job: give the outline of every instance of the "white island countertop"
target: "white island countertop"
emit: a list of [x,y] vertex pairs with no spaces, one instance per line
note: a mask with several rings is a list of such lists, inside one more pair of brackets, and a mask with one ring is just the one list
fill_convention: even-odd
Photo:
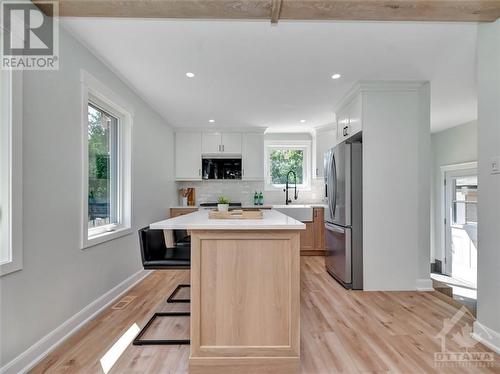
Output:
[[192,213],[153,223],[150,226],[151,229],[183,230],[305,230],[305,224],[275,210],[263,210],[263,219],[209,219],[208,214],[210,210],[200,210]]

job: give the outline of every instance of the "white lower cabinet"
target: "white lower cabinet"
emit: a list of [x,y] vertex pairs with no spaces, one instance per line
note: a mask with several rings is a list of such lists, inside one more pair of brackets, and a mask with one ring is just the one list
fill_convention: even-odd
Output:
[[264,135],[260,133],[244,133],[242,139],[242,146],[241,150],[242,154],[242,180],[264,180]]
[[175,150],[175,180],[202,180],[202,175],[201,171],[202,167],[202,160],[201,156],[202,146],[202,132],[176,132],[175,137],[175,142],[174,146]]

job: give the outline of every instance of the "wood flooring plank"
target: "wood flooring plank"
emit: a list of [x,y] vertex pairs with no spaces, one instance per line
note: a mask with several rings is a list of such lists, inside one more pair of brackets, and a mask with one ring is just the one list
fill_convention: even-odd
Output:
[[[443,320],[452,317],[458,310],[457,306],[449,302],[436,292],[369,292],[344,290],[325,270],[323,257],[301,257],[301,372],[308,374],[359,373],[500,373],[499,355],[495,355],[495,367],[435,367],[433,353],[441,351],[441,341],[436,337],[443,327]],[[166,299],[179,283],[189,283],[189,270],[166,270],[154,272],[130,290],[124,296],[134,297],[123,310],[115,310],[109,307],[67,340],[33,369],[31,373],[103,373],[99,360],[129,327],[136,322],[141,328],[155,311],[189,311],[189,304],[167,304]],[[134,346],[130,344],[112,368],[110,374],[135,373],[188,373],[189,346]],[[151,333],[155,336],[165,336],[173,326],[169,322],[155,324]],[[474,317],[467,312],[452,330],[452,334],[461,332],[463,327],[474,322]],[[451,338],[447,340],[447,350],[460,351],[461,347]],[[186,327],[179,323],[174,323],[176,331],[182,334],[186,333]],[[478,343],[473,351],[491,352],[488,348]]]

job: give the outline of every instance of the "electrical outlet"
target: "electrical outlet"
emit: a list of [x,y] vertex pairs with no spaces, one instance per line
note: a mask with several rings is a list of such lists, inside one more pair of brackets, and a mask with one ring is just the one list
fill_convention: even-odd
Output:
[[500,157],[495,157],[491,159],[491,174],[500,174]]

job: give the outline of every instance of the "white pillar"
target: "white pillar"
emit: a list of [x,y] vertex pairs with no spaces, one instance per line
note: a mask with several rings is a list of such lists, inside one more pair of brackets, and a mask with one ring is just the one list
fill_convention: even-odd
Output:
[[474,331],[473,336],[500,354],[500,174],[492,173],[492,161],[500,156],[500,19],[495,22],[480,24],[478,32],[477,68],[478,90],[478,137],[479,141],[478,162],[479,185],[478,210],[478,293],[477,320],[474,324]]

